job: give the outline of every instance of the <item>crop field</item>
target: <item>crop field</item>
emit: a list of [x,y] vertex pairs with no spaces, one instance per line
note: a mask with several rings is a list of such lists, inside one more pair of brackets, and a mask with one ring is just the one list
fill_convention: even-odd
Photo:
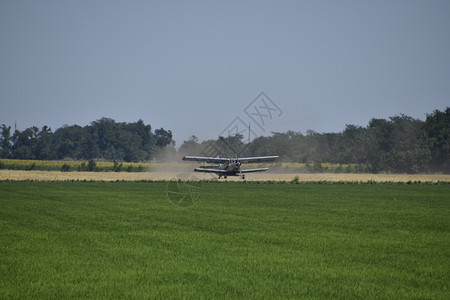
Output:
[[171,182],[56,182],[0,181],[0,298],[92,298],[158,298],[162,299],[247,298],[384,299],[393,298],[448,299],[450,292],[450,187],[449,183],[427,184],[276,184],[221,182],[201,182],[194,187],[189,183],[178,182],[180,192],[195,188],[198,193],[192,206],[184,207],[173,205],[168,198]]
[[[186,171],[173,169],[172,171],[168,170],[144,172],[71,172],[49,171],[0,170],[0,181],[156,181],[185,179],[206,181],[217,180],[218,175],[192,172],[192,168]],[[374,182],[389,183],[401,183],[416,182],[427,183],[450,182],[450,174],[360,174],[328,173],[284,173],[260,172],[246,175],[246,181],[265,182],[269,181],[286,182],[291,182],[293,181],[301,183],[310,182],[335,182],[358,183]],[[238,177],[229,177],[226,179],[221,179],[218,181],[243,181]]]
[[[52,160],[32,160],[10,159],[0,159],[0,169],[21,170],[39,170],[54,171],[58,170],[69,171],[82,171],[87,169],[88,161]],[[152,171],[171,170],[177,170],[184,169],[185,171],[193,169],[197,164],[193,163],[181,162],[181,156],[178,161],[170,162],[118,162],[102,161],[96,162],[96,167],[97,171],[136,172]],[[300,173],[321,171],[341,173],[358,171],[362,167],[355,164],[338,164],[322,163],[313,165],[302,163],[293,163],[279,162],[277,163],[269,163],[265,165],[280,173],[285,173],[300,172]],[[245,165],[249,168],[256,168],[260,166],[255,163]]]
[[[88,164],[88,161],[44,160],[32,160],[10,159],[0,159],[0,169],[25,170],[60,170],[66,168],[65,170],[70,171],[84,170]],[[120,165],[120,171],[131,171],[135,172],[137,171],[141,172],[153,168],[155,169],[165,167],[165,164],[159,163],[142,163],[124,162],[116,163],[116,164]],[[99,170],[106,171],[112,171],[115,169],[115,162],[96,162],[96,166]]]

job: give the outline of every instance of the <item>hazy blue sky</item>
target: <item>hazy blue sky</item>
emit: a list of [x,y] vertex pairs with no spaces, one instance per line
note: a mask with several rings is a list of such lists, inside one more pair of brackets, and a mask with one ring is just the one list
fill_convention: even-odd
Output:
[[[337,132],[343,130],[346,124],[366,125],[371,117],[385,118],[401,113],[424,120],[426,114],[450,105],[450,1],[360,1],[59,1],[44,1],[0,0],[0,122],[14,126],[15,119],[19,129],[47,125],[55,129],[65,124],[85,125],[102,117],[109,117],[121,122],[133,122],[140,119],[156,128],[172,129],[178,146],[193,133],[201,139],[214,138],[238,116],[245,124],[251,121],[243,110],[263,91],[282,110],[263,126],[266,132],[291,130],[305,132],[308,128],[320,132]],[[255,125],[251,125],[257,135],[264,132]]]

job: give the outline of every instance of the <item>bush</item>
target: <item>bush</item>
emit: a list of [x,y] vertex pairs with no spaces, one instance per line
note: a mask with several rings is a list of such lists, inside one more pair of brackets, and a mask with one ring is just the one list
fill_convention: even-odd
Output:
[[78,168],[79,171],[86,171],[86,163],[84,162],[82,162]]
[[91,172],[96,170],[96,165],[97,165],[95,161],[92,158],[88,163],[87,167],[87,171],[90,171]]
[[292,184],[298,184],[300,182],[299,177],[300,176],[295,176],[291,181]]
[[121,162],[120,164],[116,161],[114,161],[113,171],[114,170],[116,172],[120,172],[122,170],[123,166],[123,165]]
[[68,172],[70,169],[70,165],[69,165],[65,163],[61,166],[61,171],[64,172]]

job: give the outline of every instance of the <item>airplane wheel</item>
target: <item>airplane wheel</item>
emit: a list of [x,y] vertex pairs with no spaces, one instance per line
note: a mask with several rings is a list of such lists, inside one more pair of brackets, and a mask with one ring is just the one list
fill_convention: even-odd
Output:
[[227,176],[224,176],[224,179],[227,179]]
[[242,175],[241,178],[244,179],[245,179],[245,175]]

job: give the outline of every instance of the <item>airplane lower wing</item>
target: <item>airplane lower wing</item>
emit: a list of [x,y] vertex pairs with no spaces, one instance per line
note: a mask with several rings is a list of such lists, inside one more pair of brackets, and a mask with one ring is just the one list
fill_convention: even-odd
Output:
[[246,173],[257,172],[266,171],[270,169],[268,168],[255,168],[253,169],[247,169],[241,170],[241,173]]
[[198,172],[215,173],[220,173],[224,174],[228,172],[227,171],[219,169],[202,168],[195,168],[194,171]]
[[[219,169],[205,168],[196,168],[193,170],[197,172],[213,173],[217,173],[226,174],[230,172],[228,171]],[[236,173],[246,173],[257,172],[266,171],[270,169],[268,168],[255,168],[253,169],[245,169],[238,172]]]

